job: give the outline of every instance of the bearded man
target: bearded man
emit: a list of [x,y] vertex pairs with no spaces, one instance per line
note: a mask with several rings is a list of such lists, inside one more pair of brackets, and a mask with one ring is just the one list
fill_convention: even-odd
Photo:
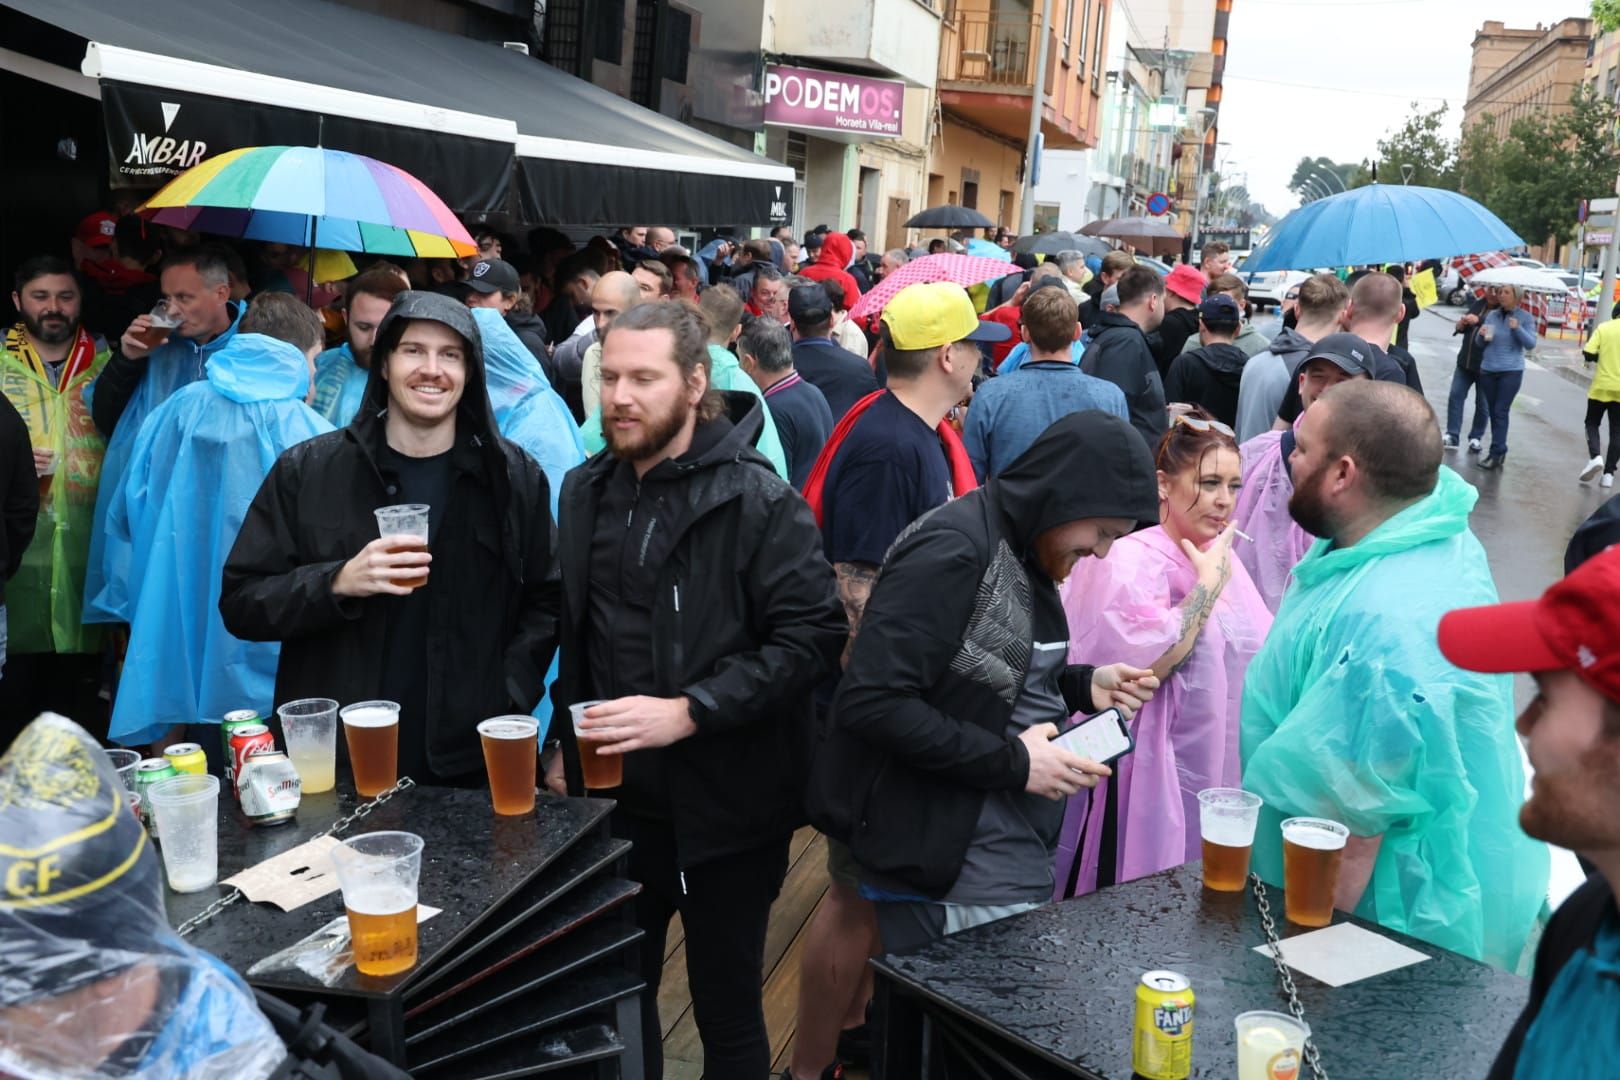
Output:
[[[615,791],[614,834],[631,840],[630,876],[643,884],[634,915],[644,932],[642,1018],[648,1078],[660,1078],[657,993],[669,920],[682,916],[689,978],[708,1077],[759,1080],[772,1063],[762,1008],[764,943],[769,910],[785,876],[790,835],[801,822],[813,688],[833,669],[848,629],[811,510],[754,446],[766,416],[754,395],[710,389],[708,328],[697,310],[679,301],[629,307],[604,330],[600,377],[602,428],[608,450],[568,474],[560,500],[557,554],[563,585],[560,666],[553,692],[554,716],[566,716],[571,704],[595,700],[580,726],[605,755],[623,755],[623,782]],[[561,727],[562,753],[546,773],[549,787],[579,793],[583,785],[574,730]]]

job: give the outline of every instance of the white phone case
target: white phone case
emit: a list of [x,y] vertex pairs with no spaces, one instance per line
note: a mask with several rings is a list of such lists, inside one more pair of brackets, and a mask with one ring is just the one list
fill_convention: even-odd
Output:
[[1064,749],[1098,763],[1106,764],[1128,752],[1134,747],[1118,710],[1112,708],[1084,720],[1055,738],[1054,743]]

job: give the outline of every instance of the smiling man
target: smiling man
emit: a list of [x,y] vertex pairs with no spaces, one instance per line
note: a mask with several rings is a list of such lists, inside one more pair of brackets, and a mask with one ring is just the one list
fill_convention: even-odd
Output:
[[[401,704],[398,771],[421,782],[482,784],[485,773],[476,724],[491,716],[532,710],[538,701],[555,642],[557,585],[551,552],[553,527],[545,475],[528,453],[500,436],[487,392],[481,337],[470,310],[447,296],[411,291],[399,294],[378,328],[364,405],[348,427],[294,446],[279,457],[250,506],[224,568],[220,605],[226,628],[240,639],[283,642],[274,700],[329,696],[344,703],[381,698]],[[374,509],[407,502],[430,507],[426,550],[394,551],[398,538],[378,539]]]

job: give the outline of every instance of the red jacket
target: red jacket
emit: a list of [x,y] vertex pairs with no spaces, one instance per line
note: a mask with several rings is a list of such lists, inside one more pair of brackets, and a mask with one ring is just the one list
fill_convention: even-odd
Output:
[[845,269],[853,260],[853,244],[845,234],[834,232],[826,235],[816,261],[800,271],[801,275],[815,281],[836,280],[843,288],[847,307],[851,309],[862,294],[854,278]]

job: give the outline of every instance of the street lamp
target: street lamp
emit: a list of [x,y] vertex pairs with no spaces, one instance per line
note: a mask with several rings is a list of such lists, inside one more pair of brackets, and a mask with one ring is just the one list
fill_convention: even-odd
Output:
[[[1338,192],[1342,193],[1347,190],[1342,178],[1335,173],[1321,168],[1318,166],[1313,168],[1311,175],[1320,178],[1326,179],[1330,178],[1338,187]],[[1330,185],[1325,184],[1323,185],[1331,194],[1334,190]]]
[[1314,176],[1308,176],[1299,184],[1303,192],[1308,192],[1312,195],[1307,201],[1314,201],[1326,197],[1330,194]]

